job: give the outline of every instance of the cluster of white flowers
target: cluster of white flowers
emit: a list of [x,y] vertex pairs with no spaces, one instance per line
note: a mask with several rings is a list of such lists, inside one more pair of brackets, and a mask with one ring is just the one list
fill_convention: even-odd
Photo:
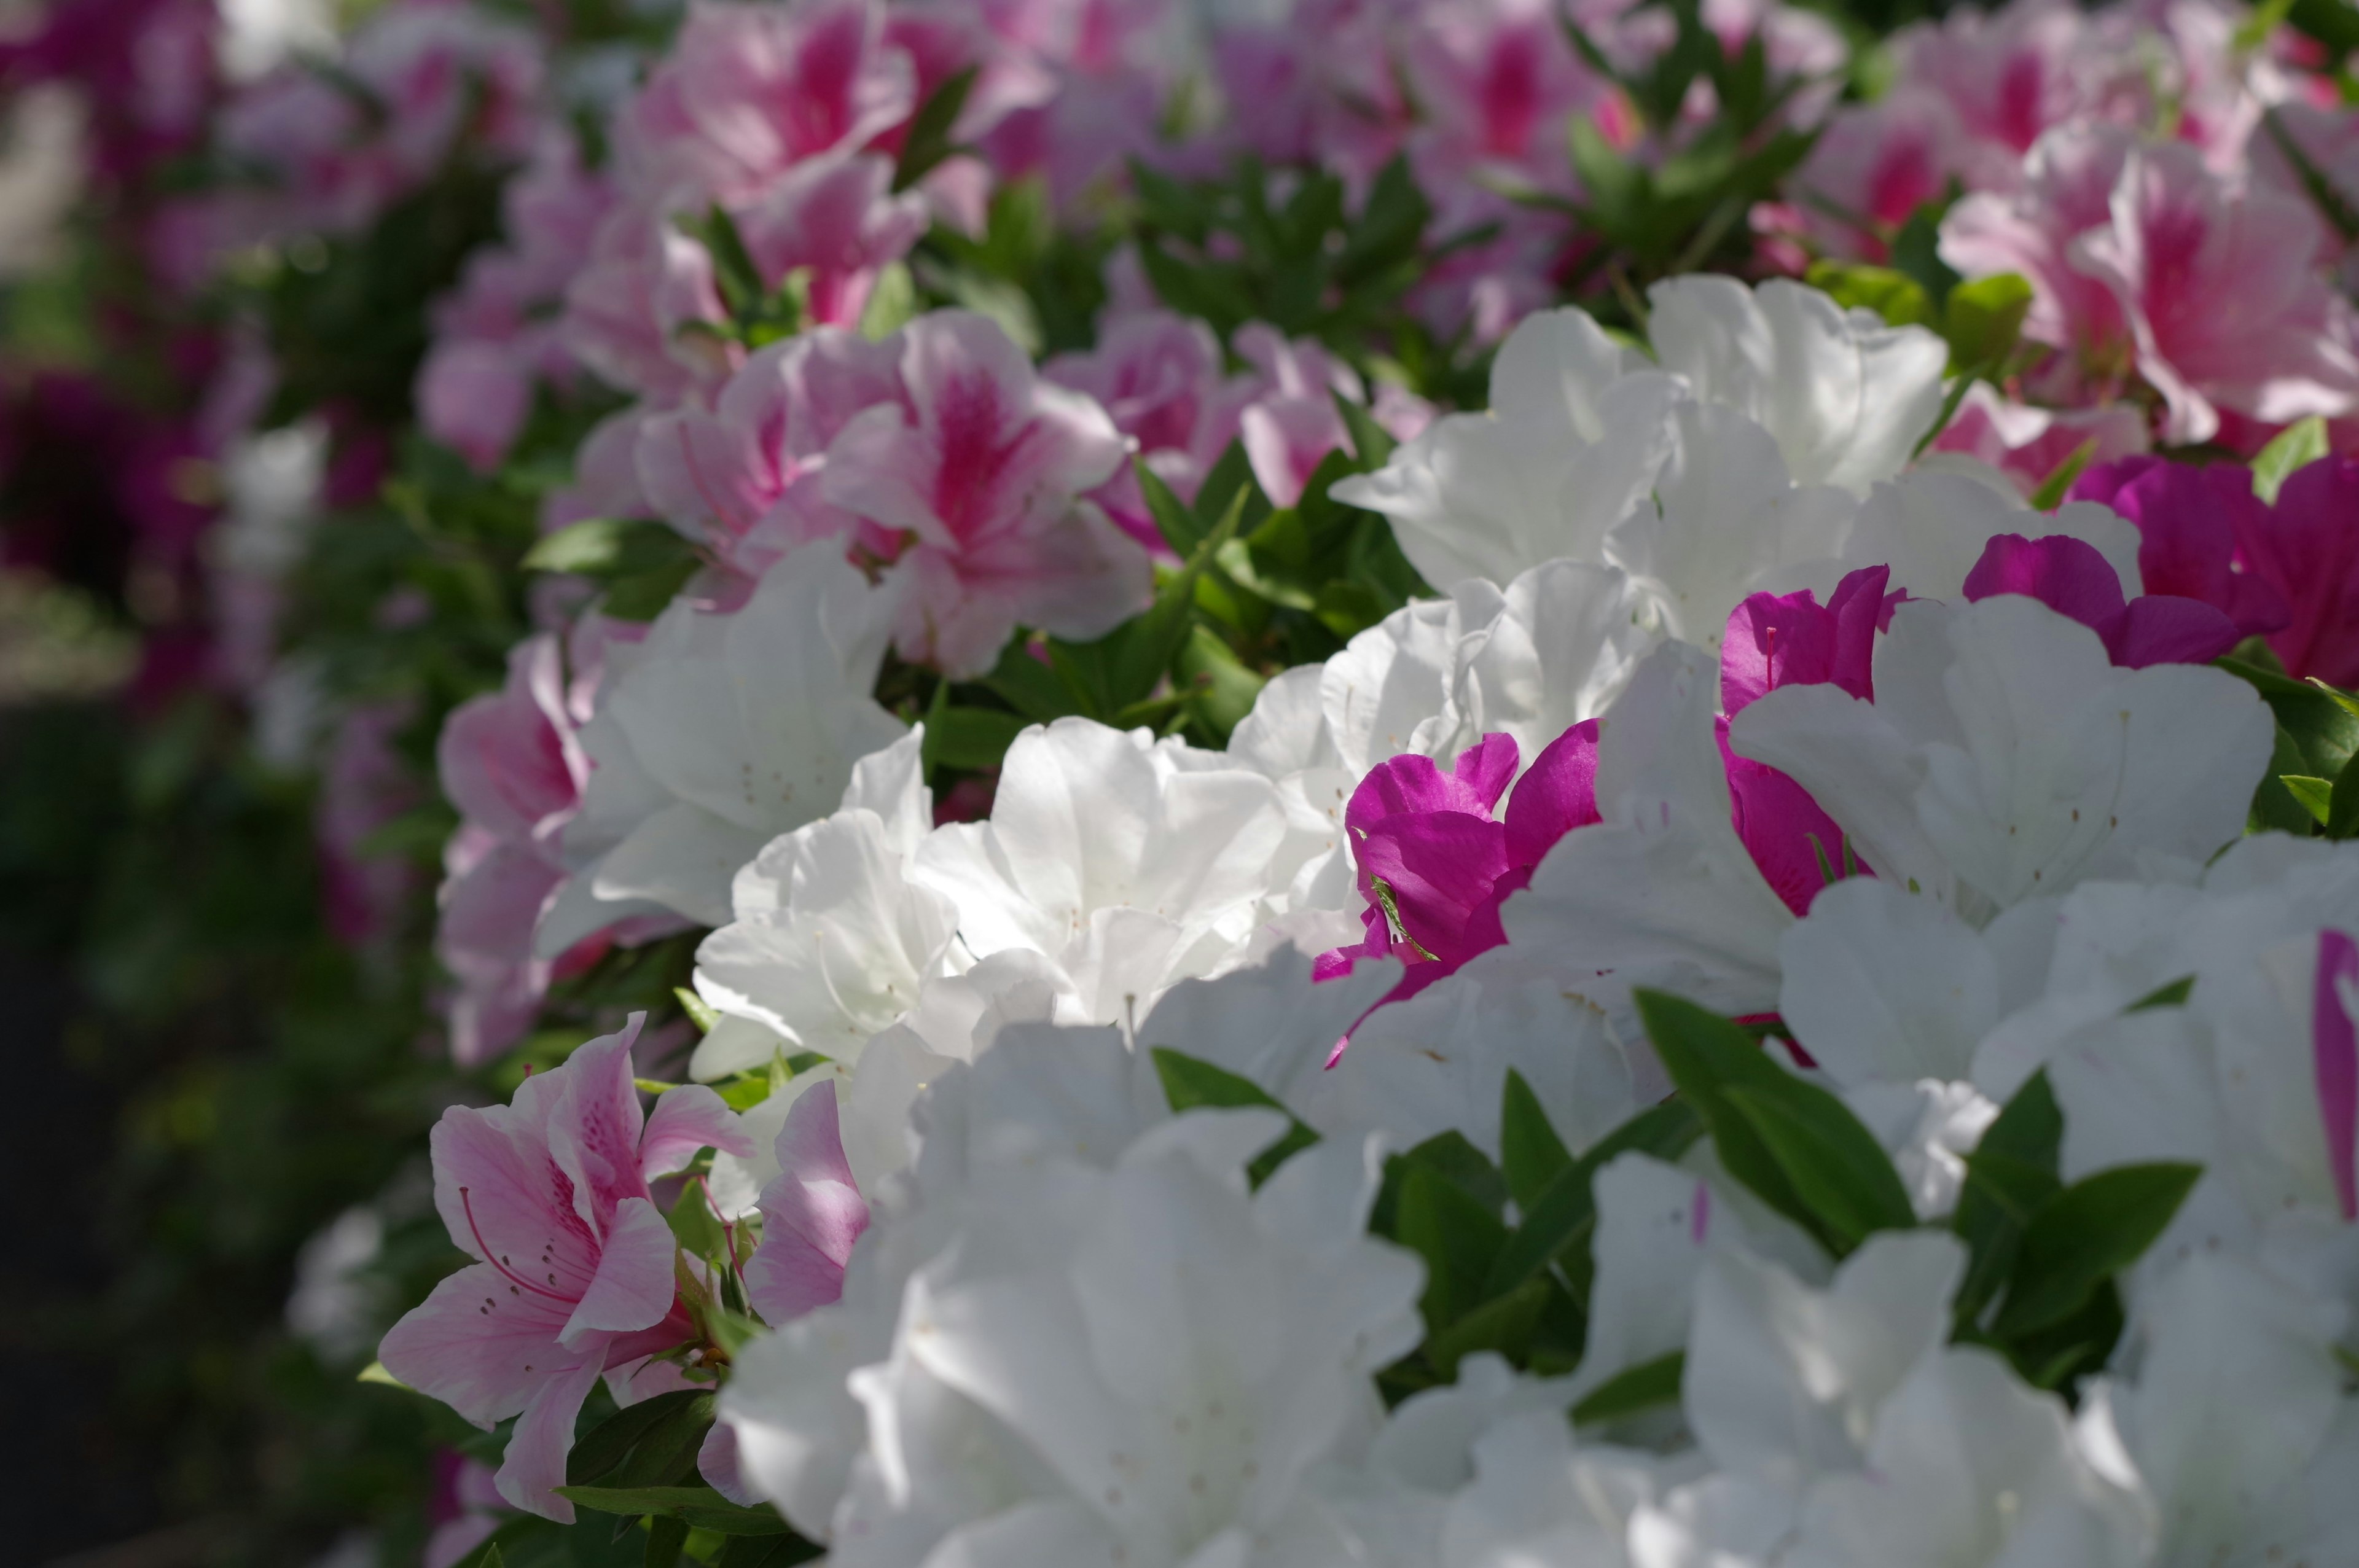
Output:
[[[721,1404],[743,1481],[845,1568],[1766,1565],[2359,1564],[2359,1192],[2354,1192],[2359,849],[2245,831],[2278,731],[2252,686],[2201,663],[2119,664],[2093,616],[1977,577],[2007,535],[2082,552],[2115,610],[2143,602],[2135,525],[2087,503],[2039,515],[1961,459],[1910,464],[1943,402],[1944,346],[1793,286],[1692,277],[1653,291],[1650,360],[1571,309],[1527,319],[1498,354],[1489,413],[1447,416],[1337,496],[1389,516],[1410,561],[1450,589],[1271,681],[1224,752],[1069,718],[1016,738],[986,820],[937,826],[915,731],[871,698],[901,591],[815,545],[777,560],[736,609],[679,601],[636,643],[614,643],[581,745],[592,766],[538,942],[548,957],[618,917],[664,913],[708,925],[694,984],[715,1015],[690,1071],[712,1082],[789,1058],[806,1068],[746,1118],[756,1154],[719,1156],[715,1190],[794,1243],[796,1314],[740,1352]],[[1498,930],[1420,988],[1403,979],[1429,958],[1344,821],[1356,793],[1403,757],[1460,762],[1504,734],[1511,764],[1478,810],[1575,731],[1590,744],[1582,805],[1496,903]],[[1731,613],[1767,594],[1816,609],[1875,568],[1854,680],[1791,673],[1786,643],[1738,647]],[[1657,991],[1764,1025],[1758,1071],[1715,1101],[1663,1037]],[[1392,952],[1315,968],[1362,936]],[[1728,684],[1746,656],[1761,673],[1740,707]],[[1657,1136],[1675,1086],[1685,1136]]]

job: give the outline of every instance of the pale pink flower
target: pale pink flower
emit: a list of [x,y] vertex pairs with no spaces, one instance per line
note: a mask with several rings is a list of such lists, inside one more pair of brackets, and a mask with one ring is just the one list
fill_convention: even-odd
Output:
[[1573,188],[1568,145],[1569,120],[1603,96],[1600,81],[1574,51],[1554,6],[1542,0],[1445,0],[1414,15],[1415,47],[1403,49],[1403,61],[1426,119],[1409,139],[1410,156],[1421,187],[1437,204],[1445,229],[1487,215],[1497,199],[1476,185],[1477,177],[1506,178],[1538,189],[1568,194]]
[[891,340],[903,387],[899,401],[865,411],[847,425],[830,448],[821,492],[827,501],[897,537],[899,568],[909,584],[896,637],[903,656],[963,677],[988,670],[1018,622],[1063,636],[1093,640],[1145,607],[1153,587],[1147,557],[1082,494],[1105,481],[1125,457],[1125,441],[1094,401],[1038,379],[1027,357],[995,322],[973,313],[942,310],[913,322]]
[[462,141],[493,159],[522,159],[530,152],[538,126],[537,110],[546,64],[541,43],[534,31],[493,18],[483,9],[469,5],[410,5],[381,7],[353,37],[342,64],[350,79],[367,88],[384,109],[383,143],[397,169],[413,185],[430,178]]
[[2180,143],[2144,146],[2132,153],[2111,193],[2108,223],[2081,237],[2071,249],[2073,265],[2111,287],[2132,330],[2137,371],[2167,400],[2164,439],[2201,443],[2217,432],[2223,407],[2268,424],[2347,412],[2359,403],[2359,360],[2350,309],[2330,292],[2321,274],[2323,229],[2309,204],[2270,189],[2234,187],[2210,170],[2195,149]]
[[898,546],[880,530],[860,538],[861,518],[828,502],[821,486],[830,444],[858,414],[881,405],[899,406],[900,384],[895,351],[839,329],[822,328],[758,351],[722,390],[709,412],[693,405],[648,418],[640,428],[636,449],[637,473],[646,496],[659,514],[738,573],[756,578],[791,548],[834,535],[864,545],[871,555],[889,558]]
[[2084,446],[2092,446],[2088,464],[2093,467],[2148,450],[2146,414],[2134,405],[2110,404],[2090,408],[2055,409],[2034,406],[2010,400],[1979,381],[1967,393],[1956,415],[1932,443],[1932,450],[1956,452],[1974,457],[2004,473],[2028,497]]
[[642,491],[638,478],[637,455],[641,428],[650,416],[644,406],[634,406],[608,416],[594,427],[575,455],[572,482],[549,492],[543,500],[540,521],[543,532],[553,532],[575,523],[594,518],[642,516],[655,510]]
[[826,1081],[808,1089],[790,1108],[774,1146],[780,1173],[762,1190],[757,1202],[763,1217],[762,1243],[743,1271],[749,1301],[765,1321],[775,1326],[841,1298],[845,1265],[853,1245],[867,1227],[870,1208],[858,1189],[840,1139],[836,1084]]
[[492,472],[505,458],[530,411],[533,385],[529,371],[510,345],[485,339],[457,339],[436,345],[420,367],[415,392],[419,421],[426,433],[459,452],[479,471]]
[[734,214],[741,234],[764,284],[775,287],[797,268],[806,271],[810,325],[857,326],[881,268],[906,254],[924,232],[929,222],[925,196],[916,190],[893,193],[894,161],[877,155],[809,159],[785,173],[760,197]]
[[418,881],[413,866],[403,857],[368,848],[374,835],[417,803],[418,787],[393,746],[394,737],[411,717],[406,703],[381,702],[353,707],[340,719],[321,770],[321,794],[313,822],[320,854],[325,916],[331,932],[346,946],[364,946],[390,932]]
[[1880,264],[1888,258],[1886,237],[1923,204],[1941,200],[1961,162],[1962,135],[1953,112],[1938,93],[1903,92],[1837,115],[1821,135],[1796,178],[1805,230],[1835,254]]
[[2101,38],[2099,26],[2070,0],[2018,0],[1993,13],[1961,8],[1938,24],[1919,24],[1894,36],[1893,48],[1900,64],[1895,96],[1937,93],[1952,111],[1963,137],[1978,150],[1966,173],[1977,189],[2008,189],[2008,171],[2050,129],[2094,114],[2127,83],[2137,82],[2137,65],[2120,38]]
[[1286,508],[1297,503],[1311,473],[1331,450],[1352,450],[1348,431],[1333,399],[1339,395],[1364,404],[1365,390],[1357,373],[1310,340],[1289,341],[1266,323],[1250,322],[1234,334],[1234,351],[1259,373],[1263,386],[1240,416],[1241,435],[1257,482],[1274,503]]
[[507,1107],[449,1108],[431,1134],[436,1206],[453,1242],[476,1260],[446,1279],[386,1336],[379,1354],[390,1374],[484,1427],[519,1416],[495,1485],[515,1507],[568,1523],[574,1506],[559,1496],[580,1405],[601,1375],[681,1346],[695,1331],[677,1287],[679,1248],[647,1184],[683,1166],[705,1146],[749,1158],[754,1147],[719,1096],[699,1085],[671,1088],[648,1117],[639,1102],[629,1049],[644,1015],[634,1015],[625,1032],[588,1042],[555,1070],[526,1079]]
[[2013,271],[2032,283],[2035,296],[2022,330],[2025,339],[2061,350],[2055,402],[2089,401],[2116,394],[2130,370],[2135,350],[2114,290],[2080,266],[2075,246],[2080,237],[2111,222],[2113,192],[2126,169],[2136,139],[2117,127],[2094,124],[2063,128],[2042,139],[2025,162],[2023,188],[2011,197],[1984,191],[1968,196],[1953,207],[1940,227],[1941,259],[1970,278]]
[[[1219,342],[1205,323],[1158,308],[1118,316],[1102,330],[1095,349],[1056,356],[1041,367],[1043,378],[1096,399],[1150,470],[1184,502],[1193,502],[1205,475],[1238,434],[1240,414],[1260,389],[1255,378],[1227,373]],[[1120,525],[1151,549],[1163,547],[1159,533],[1147,509],[1135,470],[1126,463],[1090,496]]]
[[462,825],[446,849],[437,941],[437,955],[462,987],[449,1015],[453,1058],[464,1065],[490,1058],[523,1034],[546,993],[555,966],[533,957],[532,933],[542,908],[567,875],[557,849],[557,835],[577,808],[589,765],[575,739],[557,638],[544,633],[511,650],[505,687],[461,704],[447,719],[436,748],[442,793],[462,812]]
[[796,163],[829,153],[859,150],[907,118],[919,103],[915,64],[906,50],[887,44],[881,0],[808,0],[793,5],[733,4],[699,0],[691,5],[669,54],[623,115],[616,133],[619,160],[632,187],[653,198],[696,207],[715,200],[732,207],[758,200]]
[[665,219],[635,208],[615,211],[602,227],[591,262],[568,287],[560,331],[567,347],[592,371],[612,384],[663,404],[677,402],[723,379],[743,358],[734,342],[700,327],[717,328],[727,319],[708,251]]

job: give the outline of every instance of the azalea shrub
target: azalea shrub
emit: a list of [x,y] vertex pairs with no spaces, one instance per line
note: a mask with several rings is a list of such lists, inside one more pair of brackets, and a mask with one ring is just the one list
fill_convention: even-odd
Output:
[[[1753,0],[1311,0],[1246,9],[1137,0],[391,1],[347,10],[112,0],[49,9],[0,51],[0,89],[78,101],[96,191],[60,243],[116,270],[16,288],[6,559],[85,593],[138,642],[86,816],[43,794],[0,871],[66,907],[100,1034],[158,1064],[131,1098],[121,1224],[210,1258],[158,1191],[229,1193],[266,1323],[238,1344],[280,1381],[211,1379],[212,1432],[264,1423],[301,1457],[181,1491],[235,1516],[223,1560],[912,1568],[2359,1564],[2359,15],[2340,3],[2011,4],[1917,19]],[[124,1332],[167,1337],[203,1270],[116,1302]]]

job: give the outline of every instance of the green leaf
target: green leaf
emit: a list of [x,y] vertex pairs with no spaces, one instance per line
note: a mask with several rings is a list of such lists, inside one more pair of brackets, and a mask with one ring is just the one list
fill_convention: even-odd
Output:
[[981,68],[970,65],[944,81],[919,107],[910,119],[896,167],[893,186],[896,191],[908,189],[957,150],[950,138]]
[[1143,457],[1133,457],[1133,464],[1146,503],[1163,538],[1176,555],[1184,559],[1194,552],[1206,530],[1186,504],[1146,462]]
[[2049,472],[2029,498],[2028,506],[2037,512],[2052,512],[2062,504],[2072,484],[2093,461],[2097,449],[2096,438],[2092,438],[2077,447]]
[[1520,1072],[1511,1067],[1506,1074],[1502,1098],[1501,1163],[1510,1193],[1521,1211],[1527,1214],[1547,1189],[1574,1165],[1574,1160],[1552,1128],[1542,1107]]
[[1880,1145],[1839,1098],[1780,1069],[1739,1026],[1694,1004],[1661,992],[1640,989],[1636,995],[1638,1011],[1669,1074],[1710,1132],[1725,1169],[1779,1212],[1801,1224],[1839,1257],[1850,1251],[1871,1229],[1911,1227],[1917,1222],[1905,1190]]
[[1495,1294],[1513,1288],[1554,1260],[1563,1264],[1576,1303],[1586,1306],[1590,1273],[1588,1246],[1595,1217],[1593,1187],[1595,1173],[1625,1152],[1638,1151],[1667,1161],[1678,1159],[1703,1132],[1703,1124],[1688,1106],[1674,1099],[1639,1113],[1597,1143],[1558,1177],[1527,1208],[1521,1224],[1499,1256],[1490,1287]]
[[1234,729],[1251,711],[1268,678],[1243,665],[1225,642],[1206,624],[1193,625],[1174,665],[1180,682],[1191,693],[1191,708],[1213,744],[1224,746]]
[[687,987],[675,987],[673,993],[680,1004],[684,1012],[700,1033],[709,1033],[719,1021],[719,1015],[696,991]]
[[1527,1281],[1509,1292],[1481,1301],[1430,1336],[1422,1350],[1428,1364],[1443,1381],[1454,1380],[1460,1361],[1467,1355],[1485,1350],[1500,1354],[1514,1364],[1521,1365],[1527,1359],[1528,1348],[1552,1295],[1562,1288],[1543,1275]]
[[1576,1425],[1598,1424],[1680,1400],[1684,1372],[1684,1351],[1677,1351],[1631,1368],[1608,1379],[1571,1407],[1571,1418]]
[[2330,449],[2326,423],[2322,416],[2312,416],[2295,422],[2272,438],[2251,460],[2253,490],[2262,502],[2273,506],[2286,480],[2304,466],[2329,456]]
[[666,1218],[678,1244],[694,1257],[726,1262],[727,1240],[720,1222],[714,1214],[702,1185],[691,1181],[685,1184]]
[[357,1374],[355,1380],[362,1383],[373,1383],[410,1391],[408,1385],[402,1383],[386,1369],[381,1360],[373,1360]]
[[527,552],[520,564],[527,570],[565,572],[606,579],[640,572],[667,565],[693,550],[689,541],[666,524],[645,519],[597,518],[576,523],[542,537]]
[[1873,310],[1890,325],[1936,325],[1935,309],[1921,283],[1895,269],[1832,260],[1812,262],[1807,275],[1808,284],[1830,295],[1840,306]]
[[2105,1279],[2136,1262],[2165,1229],[2201,1173],[2201,1166],[2173,1162],[2119,1166],[2094,1173],[2058,1194],[2034,1215],[2023,1236],[2017,1265],[1991,1332],[2000,1338],[2020,1337],[2060,1322],[2081,1309]]
[[2277,780],[2321,827],[2326,825],[2331,817],[2334,782],[2322,778],[2295,774],[2280,774]]
[[1217,524],[1200,539],[1182,569],[1164,576],[1154,602],[1145,613],[1095,642],[1083,644],[1051,643],[1051,659],[1060,659],[1073,687],[1093,698],[1094,717],[1110,721],[1125,708],[1147,698],[1171,666],[1194,624],[1196,586],[1222,547],[1234,537],[1244,514],[1246,492],[1236,492]]
[[648,1520],[647,1541],[643,1560],[644,1568],[675,1568],[681,1559],[686,1544],[690,1528],[684,1520],[670,1517],[660,1517]]
[[2034,297],[2030,283],[2019,275],[2006,273],[1958,284],[1947,296],[1944,336],[1951,347],[1953,367],[1998,366],[2013,352]]
[[1394,1239],[1423,1257],[1429,1275],[1419,1308],[1430,1334],[1438,1334],[1484,1303],[1491,1269],[1507,1237],[1506,1228],[1495,1213],[1461,1185],[1430,1165],[1411,1165],[1400,1184]]
[[736,1537],[730,1540],[715,1563],[715,1568],[791,1568],[822,1556],[823,1549],[795,1535],[764,1537]]
[[2158,1008],[2183,1006],[2191,995],[2196,977],[2190,973],[2158,987],[2125,1008],[2124,1012],[2133,1012]]
[[1247,1168],[1250,1183],[1256,1188],[1294,1154],[1320,1141],[1317,1134],[1253,1081],[1169,1047],[1149,1046],[1149,1052],[1171,1109],[1176,1116],[1194,1108],[1256,1107],[1274,1109],[1288,1117],[1288,1131],[1258,1154]]
[[709,1390],[681,1390],[656,1396],[622,1409],[576,1441],[567,1458],[567,1481],[585,1485],[601,1479],[616,1471],[643,1442],[654,1436],[660,1444],[667,1423],[695,1422],[700,1413],[709,1425],[712,1395]]
[[912,272],[905,263],[895,260],[879,269],[857,327],[861,337],[877,342],[892,335],[920,313],[922,305]]
[[2305,684],[2321,693],[2345,712],[2359,719],[2359,695],[2343,691],[2317,677],[2307,677]]
[[982,708],[942,708],[927,713],[921,749],[927,767],[945,766],[977,772],[999,765],[1012,741],[1033,722],[1023,715]]
[[558,1494],[582,1507],[604,1513],[683,1520],[689,1526],[726,1535],[777,1535],[788,1533],[790,1528],[771,1507],[746,1508],[734,1505],[707,1486],[670,1486],[613,1487],[571,1485],[555,1488]]
[[2359,837],[2359,753],[2344,768],[2333,784],[2324,822],[2327,838],[2339,840]]
[[1892,265],[1919,283],[1936,309],[1946,311],[1948,297],[1962,281],[1960,276],[1941,260],[1939,254],[1939,213],[1930,206],[1921,206],[1904,222],[1890,245]]
[[2337,777],[2359,749],[2359,715],[2348,710],[2331,695],[2308,684],[2232,656],[2214,661],[2217,666],[2252,684],[2271,708],[2277,721],[2294,743],[2305,765],[2298,769],[2279,770],[2328,780]]
[[664,611],[701,565],[692,555],[663,567],[614,579],[600,603],[601,611],[611,618],[627,622],[650,622]]
[[2008,1102],[1966,1161],[1966,1174],[1950,1226],[1970,1249],[1969,1268],[1954,1303],[1954,1318],[1961,1328],[1976,1323],[2014,1267],[2021,1237],[2032,1216],[2062,1188],[2057,1173],[2063,1127],[2062,1117],[2044,1070],[2034,1074]]
[[1035,655],[1029,640],[1019,633],[1004,651],[996,665],[980,683],[1029,719],[1043,723],[1082,711],[1081,700],[1046,658]]

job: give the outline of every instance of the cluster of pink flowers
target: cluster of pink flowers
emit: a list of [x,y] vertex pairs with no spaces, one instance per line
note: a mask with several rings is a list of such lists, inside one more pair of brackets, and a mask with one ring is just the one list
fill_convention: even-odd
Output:
[[2339,418],[2359,405],[2359,322],[2327,281],[2342,249],[2277,140],[2285,133],[2332,179],[2349,121],[2324,77],[2300,71],[2296,44],[2239,40],[2240,15],[2206,0],[2084,10],[2063,0],[2017,0],[1994,13],[1964,11],[1896,37],[1897,80],[1879,102],[1836,114],[1796,181],[1788,215],[1812,243],[1834,254],[1881,264],[1911,215],[1962,190],[1940,224],[1940,258],[1968,277],[2017,273],[2035,291],[2024,337],[2038,350],[2003,398],[1980,394],[1939,444],[1998,462],[2031,488],[2086,443],[2100,462],[2160,444],[2212,443],[2250,453],[2287,423],[2313,414]]

